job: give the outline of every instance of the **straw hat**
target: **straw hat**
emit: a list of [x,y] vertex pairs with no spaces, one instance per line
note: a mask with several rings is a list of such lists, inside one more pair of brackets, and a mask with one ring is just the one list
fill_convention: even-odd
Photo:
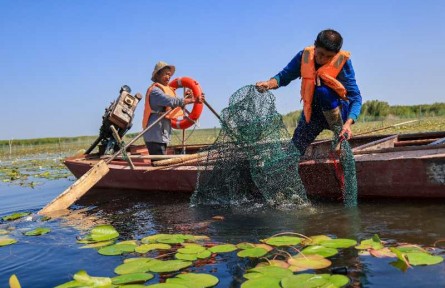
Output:
[[155,77],[158,72],[162,69],[166,67],[169,67],[171,70],[172,76],[175,72],[175,66],[167,64],[166,62],[160,61],[155,65],[151,80],[154,82],[155,82]]

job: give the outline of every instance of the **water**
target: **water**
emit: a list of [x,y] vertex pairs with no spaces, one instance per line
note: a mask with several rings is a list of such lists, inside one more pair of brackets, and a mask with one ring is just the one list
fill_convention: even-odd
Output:
[[[80,245],[76,243],[76,236],[83,235],[96,224],[110,223],[121,233],[121,240],[136,239],[155,233],[187,233],[208,235],[213,241],[236,244],[245,241],[255,242],[278,233],[290,231],[308,235],[326,234],[340,238],[352,238],[359,241],[377,234],[385,241],[416,244],[428,247],[445,236],[445,204],[440,200],[427,202],[394,200],[390,201],[367,202],[359,201],[357,207],[347,208],[341,203],[321,203],[314,206],[288,210],[279,210],[257,206],[224,208],[220,207],[189,207],[188,195],[168,194],[149,194],[96,190],[80,203],[91,208],[75,210],[67,217],[41,223],[35,215],[30,219],[0,224],[0,229],[13,226],[15,230],[10,235],[20,241],[10,246],[0,247],[0,287],[8,287],[9,275],[16,274],[23,287],[52,287],[71,280],[73,274],[82,269],[94,276],[116,277],[113,271],[127,256],[101,256],[93,249],[79,249]],[[432,266],[418,266],[403,272],[390,265],[393,259],[382,259],[369,256],[359,256],[354,248],[348,248],[331,258],[334,267],[346,267],[353,287],[445,287],[445,263]],[[34,188],[0,184],[0,217],[19,211],[37,211],[72,183],[69,179],[48,181]],[[221,281],[216,287],[239,287],[244,280],[241,276],[252,263],[238,258],[234,252],[218,257],[217,263],[196,268],[201,272],[208,272],[218,277]],[[41,226],[49,227],[52,231],[48,234],[36,237],[23,237],[22,232]],[[216,215],[225,217],[223,221],[211,220]],[[157,283],[160,278],[154,278],[146,284]],[[329,273],[329,267],[319,272]]]

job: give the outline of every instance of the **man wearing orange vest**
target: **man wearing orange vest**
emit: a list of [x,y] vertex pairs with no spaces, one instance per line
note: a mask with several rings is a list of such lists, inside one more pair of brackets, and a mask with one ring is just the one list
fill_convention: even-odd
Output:
[[[155,121],[168,110],[173,109],[165,118],[160,121],[153,127],[144,134],[144,140],[151,155],[161,155],[165,154],[167,145],[170,141],[171,133],[171,119],[177,117],[184,116],[181,107],[195,102],[195,97],[187,97],[188,96],[192,96],[190,89],[186,92],[186,98],[182,99],[177,97],[174,89],[168,85],[171,77],[175,71],[175,66],[160,61],[155,66],[151,79],[153,83],[148,89],[146,94],[143,121],[143,129]],[[203,95],[201,98],[197,100],[202,102]]]
[[286,86],[292,81],[298,78],[302,78],[300,94],[303,102],[303,112],[294,133],[292,140],[303,156],[306,149],[324,129],[329,129],[340,136],[350,140],[352,136],[351,125],[358,119],[362,104],[362,98],[355,79],[355,75],[352,65],[349,52],[341,50],[343,40],[341,34],[334,30],[328,29],[320,32],[315,41],[314,46],[310,46],[299,52],[282,71],[269,80],[257,82],[256,85],[259,91],[264,91],[270,89],[276,89],[282,86]]

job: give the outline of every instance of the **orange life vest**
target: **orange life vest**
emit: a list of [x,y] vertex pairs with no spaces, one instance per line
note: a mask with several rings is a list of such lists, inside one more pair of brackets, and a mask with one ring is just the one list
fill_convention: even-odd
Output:
[[[152,111],[150,104],[150,94],[154,87],[158,87],[159,88],[167,95],[171,97],[176,97],[176,95],[175,91],[172,87],[163,85],[159,83],[153,83],[147,90],[146,94],[145,99],[144,113],[142,123],[143,129],[147,127],[149,118]],[[183,116],[183,112],[181,108],[182,107],[177,107],[164,118],[169,119],[180,117]],[[165,112],[170,110],[173,108],[169,107],[166,107],[166,111]],[[162,111],[157,111],[157,113],[161,112]]]
[[315,88],[316,85],[320,85],[320,78],[322,79],[324,84],[334,90],[340,98],[347,100],[346,95],[347,92],[344,86],[336,78],[339,73],[350,56],[349,52],[341,50],[327,63],[316,70],[314,56],[315,46],[309,46],[304,49],[301,64],[301,75],[302,79],[301,88],[301,98],[303,101],[303,109],[307,124],[310,122],[312,111],[312,104]]

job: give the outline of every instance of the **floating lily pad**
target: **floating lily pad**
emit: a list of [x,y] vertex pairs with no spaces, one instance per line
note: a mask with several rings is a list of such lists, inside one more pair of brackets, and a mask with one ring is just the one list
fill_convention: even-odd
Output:
[[357,244],[357,241],[350,239],[342,239],[338,238],[340,239],[334,239],[323,241],[319,244],[325,247],[332,248],[346,248],[354,246]]
[[206,251],[203,251],[199,253],[196,255],[198,259],[205,259],[210,257],[212,253],[208,250],[204,250]]
[[195,244],[195,245],[186,246],[185,248],[180,248],[177,250],[179,253],[186,254],[197,254],[206,250],[206,248],[202,246],[198,245]]
[[95,277],[88,275],[86,271],[82,270],[78,272],[73,276],[74,280],[78,281],[84,285],[92,287],[102,287],[111,286],[112,283],[111,278],[105,277]]
[[143,244],[135,248],[135,251],[139,253],[146,253],[153,250],[167,250],[171,249],[171,245],[167,244],[160,243],[157,243],[153,244]]
[[260,241],[263,242],[273,246],[281,247],[282,246],[292,246],[296,245],[300,243],[302,239],[298,237],[292,236],[276,236],[278,237],[273,237],[266,239]]
[[274,248],[272,246],[265,244],[255,244],[255,247],[260,248],[262,248],[268,251],[269,252],[273,250]]
[[10,245],[18,242],[16,241],[18,240],[16,240],[12,238],[6,237],[4,238],[0,238],[0,247]]
[[299,274],[297,275],[293,275],[282,279],[281,284],[283,288],[299,288],[320,287],[342,287],[346,285],[350,282],[349,278],[343,275],[318,274]]
[[252,248],[250,249],[246,249],[238,252],[237,255],[238,257],[245,258],[258,258],[263,256],[267,254],[269,252],[263,248]]
[[149,285],[146,287],[157,288],[187,288],[189,287],[180,284],[168,283],[160,283],[156,284]]
[[183,285],[190,288],[203,288],[212,287],[218,284],[219,280],[218,278],[214,276],[209,274],[199,273],[187,273],[183,274],[180,274],[173,278],[166,279],[166,283],[177,284]]
[[250,279],[254,279],[264,277],[271,277],[281,279],[285,277],[291,276],[293,273],[288,269],[280,267],[274,266],[266,266],[264,267],[258,267],[251,269],[248,270],[248,273],[244,274],[243,277],[250,280]]
[[116,238],[120,235],[119,234],[112,225],[98,225],[91,230],[90,233],[80,240],[78,240],[78,243],[83,243],[90,244],[90,243],[106,241],[111,240]]
[[115,273],[120,275],[138,273],[144,273],[149,271],[153,261],[159,261],[161,260],[147,259],[143,259],[139,260],[136,260],[127,262],[116,267],[114,270]]
[[373,249],[378,250],[384,248],[384,246],[381,241],[377,234],[372,237],[372,238],[361,241],[361,242],[359,245],[355,246],[355,248],[360,250],[365,249]]
[[44,228],[40,227],[35,229],[34,230],[25,232],[24,235],[29,236],[38,236],[46,234],[50,232],[51,230],[48,228]]
[[281,260],[269,260],[266,262],[262,262],[258,263],[256,267],[274,266],[277,267],[287,268],[291,265],[285,261]]
[[246,242],[243,242],[238,244],[235,246],[239,249],[247,249],[254,248],[255,246],[255,244]]
[[97,252],[102,255],[109,256],[121,255],[126,253],[130,253],[135,251],[136,246],[135,244],[117,243],[116,244],[100,248]]
[[425,265],[434,265],[443,262],[443,258],[440,256],[434,256],[427,253],[415,252],[409,252],[411,253],[406,253],[406,257],[407,257],[409,263],[414,266]]
[[385,247],[386,248],[378,249],[379,250],[370,249],[369,252],[372,256],[379,258],[390,257],[390,258],[397,257],[389,248]]
[[280,283],[280,279],[271,277],[259,277],[261,278],[252,279],[245,282],[241,285],[241,288],[281,288]]
[[136,283],[145,282],[153,278],[154,276],[153,274],[149,273],[131,273],[133,274],[128,274],[117,276],[113,278],[111,278],[112,282],[112,284],[116,285],[125,284],[129,284]]
[[9,280],[9,284],[10,288],[21,288],[20,282],[19,281],[16,275],[14,274],[10,276]]
[[310,255],[317,254],[327,258],[332,256],[338,254],[338,250],[334,248],[330,248],[322,246],[315,245],[313,246],[309,246],[303,249],[301,252],[306,255]]
[[107,241],[97,242],[85,245],[81,247],[80,248],[80,249],[89,248],[100,248],[106,246],[108,246],[114,244],[114,240],[111,240]]
[[189,261],[177,260],[169,260],[165,261],[158,261],[154,264],[150,266],[150,270],[151,272],[162,273],[179,271],[180,270],[188,267],[192,265],[193,263]]
[[145,244],[155,243],[176,244],[180,244],[184,242],[187,240],[193,239],[194,235],[176,234],[154,234],[156,235],[151,235],[143,238],[142,240],[141,238],[141,242]]
[[303,271],[309,269],[322,269],[330,266],[331,265],[331,261],[327,259],[322,256],[316,254],[312,255],[306,255],[298,254],[298,255],[288,259],[287,261],[291,266],[295,266],[296,267],[298,271]]
[[197,260],[197,254],[190,254],[176,253],[175,256],[176,259],[189,261],[193,261]]
[[220,244],[222,245],[217,245],[210,248],[208,250],[213,253],[225,253],[232,252],[238,249],[237,248],[235,245],[231,244]]
[[324,235],[313,235],[315,236],[310,236],[309,239],[306,239],[306,238],[302,240],[301,244],[306,245],[304,246],[311,245],[318,245],[322,242],[324,241],[331,240],[332,238],[328,236]]
[[76,288],[84,286],[85,288],[85,284],[75,280],[74,280],[67,282],[63,284],[57,286],[54,288]]
[[420,247],[416,245],[402,245],[397,247],[397,249],[403,253],[408,253],[417,252],[424,253],[428,253],[427,251]]
[[20,213],[15,213],[8,215],[2,217],[2,220],[7,221],[11,221],[16,220],[20,218],[24,217],[31,214],[31,212],[18,212]]

